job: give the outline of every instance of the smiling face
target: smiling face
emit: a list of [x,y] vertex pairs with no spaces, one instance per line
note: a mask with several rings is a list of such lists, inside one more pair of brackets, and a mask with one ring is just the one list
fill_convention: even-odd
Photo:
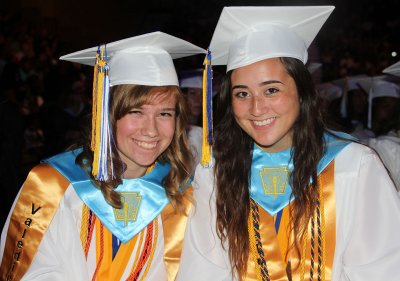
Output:
[[232,92],[232,107],[235,119],[239,125],[262,149],[268,152],[277,152],[288,148],[292,146],[293,131],[293,125],[299,115],[300,107],[299,97],[294,79],[288,73],[279,58],[267,59],[233,70],[231,77]]
[[159,156],[168,148],[174,136],[176,120],[176,96],[163,92],[165,93],[154,94],[141,105],[131,108],[129,112],[116,121],[116,139],[119,153],[122,160],[128,166],[123,177],[130,178],[142,176],[150,165],[154,163]]

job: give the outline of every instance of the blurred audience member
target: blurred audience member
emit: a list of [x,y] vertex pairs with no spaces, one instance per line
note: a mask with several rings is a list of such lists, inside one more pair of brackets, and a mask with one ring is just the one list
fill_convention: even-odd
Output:
[[195,162],[195,166],[199,163],[201,159],[202,147],[202,108],[203,104],[202,99],[202,78],[203,72],[200,68],[196,70],[184,71],[180,73],[179,83],[182,91],[186,99],[188,107],[188,125],[187,131],[192,150],[194,154]]

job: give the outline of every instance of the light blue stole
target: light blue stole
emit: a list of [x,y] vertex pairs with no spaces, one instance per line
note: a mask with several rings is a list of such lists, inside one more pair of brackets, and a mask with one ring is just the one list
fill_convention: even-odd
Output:
[[[269,153],[264,151],[254,143],[251,171],[250,190],[250,197],[254,200],[271,215],[275,215],[290,203],[290,201],[295,198],[291,197],[292,191],[289,175],[293,170],[293,163],[291,157],[291,148],[275,153]],[[343,149],[355,139],[348,134],[331,131],[333,135],[326,133],[324,135],[326,146],[326,150],[324,155],[319,162],[317,168],[318,175],[323,171],[342,149]]]
[[115,209],[106,202],[101,191],[94,185],[89,177],[82,169],[79,165],[75,164],[75,158],[82,150],[77,150],[69,151],[44,160],[41,162],[51,165],[70,181],[73,187],[80,198],[95,214],[106,227],[122,242],[126,243],[148,225],[148,224],[157,217],[169,202],[162,181],[171,169],[168,163],[163,164],[157,163],[151,171],[142,177],[133,179],[123,179],[123,183],[114,190],[121,194],[123,205],[123,209]]

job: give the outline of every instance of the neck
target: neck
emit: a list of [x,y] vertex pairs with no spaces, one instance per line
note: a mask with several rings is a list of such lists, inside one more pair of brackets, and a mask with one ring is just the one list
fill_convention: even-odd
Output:
[[140,167],[130,168],[128,167],[124,172],[123,176],[125,180],[126,179],[130,179],[142,177],[146,172],[148,168],[149,167]]

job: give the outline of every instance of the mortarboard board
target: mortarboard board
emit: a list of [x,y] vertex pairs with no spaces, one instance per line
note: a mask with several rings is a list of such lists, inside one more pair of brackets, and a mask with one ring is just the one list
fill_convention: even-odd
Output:
[[[113,42],[105,45],[105,59],[109,66],[109,70],[110,86],[121,84],[133,84],[154,86],[179,85],[174,65],[172,59],[180,58],[192,55],[205,53],[205,50],[177,37],[158,31]],[[94,66],[96,62],[96,55],[98,51],[99,47],[94,47],[62,56],[60,59],[73,62]]]
[[212,56],[212,65],[227,65],[227,71],[251,64],[268,58],[281,57],[292,57],[301,60],[305,65],[308,57],[307,49],[334,8],[333,6],[276,6],[266,7],[259,6],[255,7],[225,7],[222,12],[213,35],[209,48]]
[[91,148],[94,153],[94,158],[92,170],[93,176],[98,180],[103,181],[107,181],[110,176],[114,178],[112,164],[109,172],[107,162],[111,157],[111,132],[109,126],[108,106],[109,92],[109,87],[121,84],[130,84],[154,86],[167,86],[172,85],[179,86],[178,80],[175,68],[173,63],[173,59],[184,57],[197,54],[205,53],[205,50],[177,37],[158,31],[137,36],[90,48],[59,57],[60,59],[77,63],[94,66],[93,100],[92,133],[92,141]]
[[396,76],[400,76],[400,61],[388,67],[383,70],[383,73],[390,74]]

